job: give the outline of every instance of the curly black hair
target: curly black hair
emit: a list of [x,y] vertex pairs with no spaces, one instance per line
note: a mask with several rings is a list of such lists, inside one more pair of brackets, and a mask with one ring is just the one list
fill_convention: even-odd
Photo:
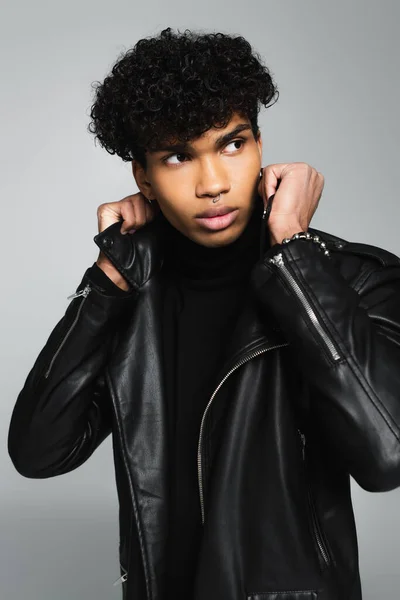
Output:
[[95,95],[90,114],[91,120],[88,129],[110,154],[116,154],[124,161],[137,160],[145,169],[147,165],[145,151],[156,151],[163,143],[171,141],[185,143],[200,136],[211,127],[226,127],[234,112],[249,118],[255,139],[258,132],[257,117],[261,104],[267,107],[272,98],[278,99],[279,93],[268,69],[246,39],[222,33],[200,33],[187,30],[175,33],[168,27],[160,32],[158,36],[140,39],[135,46],[120,57],[103,83],[94,82]]

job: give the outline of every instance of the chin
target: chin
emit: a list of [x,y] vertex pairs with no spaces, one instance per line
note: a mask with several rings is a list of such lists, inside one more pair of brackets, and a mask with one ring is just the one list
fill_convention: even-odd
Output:
[[235,223],[223,230],[202,234],[200,239],[192,240],[204,246],[209,247],[222,247],[231,244],[241,235],[245,228],[245,225],[238,225]]

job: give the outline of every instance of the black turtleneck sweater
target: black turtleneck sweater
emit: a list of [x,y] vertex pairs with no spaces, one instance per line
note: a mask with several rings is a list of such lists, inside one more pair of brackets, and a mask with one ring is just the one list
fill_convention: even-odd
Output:
[[[166,390],[170,428],[171,486],[170,534],[167,555],[167,597],[176,600],[191,598],[202,528],[197,473],[197,450],[201,419],[206,406],[217,384],[216,375],[223,363],[225,346],[242,306],[251,269],[259,257],[262,200],[258,195],[251,217],[242,235],[229,245],[215,248],[199,245],[174,228],[165,218],[166,230],[165,259],[163,267],[167,276],[163,323]],[[97,282],[111,292],[126,293],[116,286],[95,263],[92,269]]]

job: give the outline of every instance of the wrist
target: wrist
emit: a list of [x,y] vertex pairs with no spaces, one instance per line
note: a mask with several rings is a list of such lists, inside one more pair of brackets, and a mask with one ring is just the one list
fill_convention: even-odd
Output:
[[277,244],[281,244],[284,238],[290,238],[296,233],[303,231],[301,225],[297,223],[298,224],[289,224],[284,226],[276,227],[270,227],[270,242],[271,246]]
[[113,283],[123,290],[126,291],[130,290],[128,282],[125,279],[108,259],[106,258],[99,257],[96,262],[97,266],[106,274]]

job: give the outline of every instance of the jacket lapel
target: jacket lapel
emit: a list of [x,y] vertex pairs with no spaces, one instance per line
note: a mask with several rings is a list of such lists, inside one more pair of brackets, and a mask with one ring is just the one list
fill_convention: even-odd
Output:
[[[135,301],[132,317],[117,335],[116,345],[107,369],[108,382],[114,403],[124,462],[127,470],[142,556],[146,557],[144,563],[146,586],[151,589],[149,597],[158,598],[160,593],[168,532],[168,520],[169,510],[168,493],[169,447],[163,348],[163,301],[166,281],[163,269],[162,244],[158,244],[149,258],[152,263],[160,266],[142,287]],[[235,326],[226,342],[225,358],[217,376],[222,378],[242,357],[263,346],[274,346],[285,341],[273,321],[261,315],[249,283],[246,301]],[[146,232],[145,228],[140,231],[141,237],[140,244],[145,244]],[[158,231],[162,234],[162,226]]]

